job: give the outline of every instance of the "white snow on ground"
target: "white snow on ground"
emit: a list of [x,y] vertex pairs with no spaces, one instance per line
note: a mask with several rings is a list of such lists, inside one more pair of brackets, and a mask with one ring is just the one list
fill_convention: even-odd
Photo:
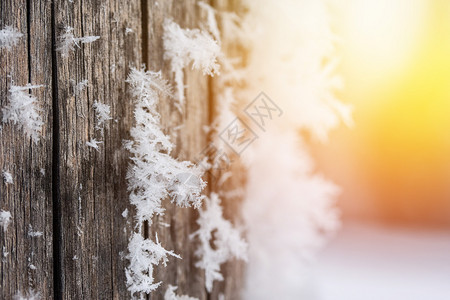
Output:
[[313,287],[310,299],[324,300],[450,300],[450,231],[401,229],[370,225],[352,224],[344,224],[344,228],[319,256],[312,283]]

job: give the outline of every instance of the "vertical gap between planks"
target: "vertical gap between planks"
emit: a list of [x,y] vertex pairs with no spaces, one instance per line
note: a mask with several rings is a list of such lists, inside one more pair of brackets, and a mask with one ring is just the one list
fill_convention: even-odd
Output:
[[[28,190],[29,196],[28,203],[30,213],[28,221],[30,225],[32,222],[32,211],[33,213],[32,204],[32,184],[31,184],[33,168],[32,164],[33,158],[32,156],[33,152],[33,141],[30,137],[28,140],[29,148],[28,158],[30,163],[28,166],[29,170],[27,170],[27,173],[22,173],[23,178],[22,179],[25,187],[25,182],[29,179]],[[26,25],[27,33],[26,31],[27,38],[26,42],[27,52],[28,83],[31,84],[31,48],[31,0],[26,0]],[[34,284],[30,273],[28,269],[27,275],[30,286]],[[24,219],[24,228],[27,228],[25,222],[27,214],[26,213],[25,202],[24,205],[23,213]],[[33,247],[32,240],[30,240],[30,247],[32,252]],[[28,92],[31,96],[31,89],[28,89]],[[28,175],[31,178],[24,178]],[[26,198],[24,197],[24,203]]]
[[[142,36],[141,49],[141,58],[146,70],[149,66],[148,53],[149,31],[148,27],[149,23],[148,0],[140,0],[141,8],[141,32]],[[143,235],[145,239],[149,238],[149,225],[148,221],[144,221],[143,228]],[[150,300],[152,295],[146,294],[144,299]]]
[[[141,0],[141,12],[142,16],[141,21],[142,42],[141,53],[142,60],[145,66],[145,69],[147,69],[149,65],[148,56],[148,1],[146,0]],[[143,228],[143,235],[145,239],[149,238],[149,225],[148,221],[144,221]]]
[[141,27],[142,37],[142,43],[141,54],[142,60],[146,68],[150,67],[149,66],[148,55],[148,41],[149,41],[148,37],[149,33],[148,29],[149,21],[148,4],[148,0],[141,0],[141,11],[142,15],[141,19],[141,23],[142,29]]
[[58,80],[56,48],[56,32],[55,9],[54,0],[51,3],[51,55],[52,77],[52,139],[53,143],[52,150],[52,219],[53,234],[52,236],[53,248],[53,284],[54,288],[53,295],[54,299],[62,299],[63,291],[61,251],[62,236],[61,227],[61,213],[60,190],[60,174],[59,170],[60,160],[60,148],[59,144],[60,138],[59,125]]
[[[26,3],[26,13],[27,33],[27,49],[28,69],[28,83],[32,84],[31,83],[31,45],[30,41],[31,37],[31,28],[30,30],[31,24],[30,26],[31,20],[31,0],[27,0]],[[31,93],[31,89],[30,88],[29,93]]]

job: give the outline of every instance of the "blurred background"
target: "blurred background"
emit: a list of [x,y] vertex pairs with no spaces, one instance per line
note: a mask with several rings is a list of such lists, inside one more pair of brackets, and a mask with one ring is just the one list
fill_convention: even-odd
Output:
[[319,257],[316,278],[318,299],[450,299],[450,65],[450,0],[349,0],[334,2],[330,9],[342,59],[339,71],[345,81],[345,87],[339,98],[353,105],[355,125],[353,129],[343,127],[330,133],[328,144],[313,143],[312,151],[317,163],[317,170],[343,188],[338,204],[342,212],[343,228]]
[[450,0],[344,0],[331,7],[335,31],[339,37],[338,45],[342,58],[339,72],[344,78],[345,88],[340,95],[341,100],[353,104],[355,124],[353,130],[343,127],[330,133],[328,144],[315,143],[313,152],[318,163],[318,169],[343,188],[339,203],[345,220],[371,220],[415,226],[434,226],[450,228]]

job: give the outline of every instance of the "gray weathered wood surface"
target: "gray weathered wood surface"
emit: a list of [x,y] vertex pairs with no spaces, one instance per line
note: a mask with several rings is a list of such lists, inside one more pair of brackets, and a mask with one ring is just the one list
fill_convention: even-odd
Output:
[[[0,169],[13,173],[14,184],[0,183],[0,209],[11,211],[12,222],[6,232],[0,231],[0,247],[2,251],[0,283],[0,299],[10,299],[19,291],[25,293],[31,288],[40,293],[41,299],[129,299],[124,272],[128,262],[120,258],[126,251],[129,237],[133,229],[133,208],[129,204],[125,177],[130,155],[122,148],[122,141],[129,138],[129,131],[133,124],[133,103],[125,80],[131,67],[138,67],[144,63],[153,71],[162,70],[165,77],[170,79],[169,62],[163,60],[162,25],[165,18],[171,18],[183,27],[198,28],[201,12],[196,0],[179,1],[129,0],[85,1],[56,1],[2,0],[0,4],[0,28],[10,24],[24,34],[19,43],[10,50],[0,49],[0,107],[6,105],[10,85],[43,84],[44,88],[31,90],[41,105],[44,124],[41,140],[35,144],[13,124],[4,124],[0,134]],[[203,271],[193,267],[196,260],[193,253],[196,246],[188,237],[197,227],[195,210],[178,208],[165,201],[166,214],[156,219],[147,234],[153,236],[156,230],[163,245],[181,255],[183,260],[172,258],[166,267],[158,267],[155,272],[156,280],[165,282],[150,298],[162,300],[167,284],[178,285],[177,292],[202,299],[217,299],[222,292],[226,299],[237,299],[241,282],[242,267],[234,262],[224,265],[225,281],[215,285],[213,293],[209,294],[205,291]],[[177,146],[172,155],[183,159],[195,159],[208,143],[208,137],[202,129],[212,121],[211,79],[196,71],[185,70],[186,108],[181,114],[169,99],[160,102],[161,124]],[[99,35],[101,39],[89,44],[82,44],[65,58],[56,50],[55,39],[63,33],[66,26],[73,27],[74,36]],[[110,104],[113,119],[105,123],[103,132],[95,129],[94,101]],[[92,139],[103,141],[98,151],[85,144]],[[88,79],[88,86],[80,92],[74,91],[74,85]],[[29,226],[44,233],[39,237],[28,236]],[[227,205],[227,216],[233,218],[233,205]],[[126,208],[130,212],[125,219],[121,214]],[[161,222],[168,223],[170,227],[158,226]]]
[[[10,299],[19,290],[25,292],[30,287],[40,291],[43,298],[50,298],[53,292],[53,234],[52,159],[53,134],[51,125],[53,121],[52,96],[52,65],[51,58],[50,3],[30,3],[20,0],[8,0],[0,2],[0,28],[10,24],[24,34],[17,45],[10,50],[0,49],[0,104],[2,108],[6,103],[8,91],[12,84],[22,86],[28,83],[45,85],[44,88],[34,89],[29,92],[40,99],[44,124],[40,141],[35,144],[21,131],[11,124],[3,125],[0,131],[0,171],[9,171],[12,175],[14,184],[0,183],[0,209],[11,211],[12,221],[7,231],[0,230],[1,268],[0,299]],[[33,231],[43,232],[42,236],[29,237],[30,225]]]

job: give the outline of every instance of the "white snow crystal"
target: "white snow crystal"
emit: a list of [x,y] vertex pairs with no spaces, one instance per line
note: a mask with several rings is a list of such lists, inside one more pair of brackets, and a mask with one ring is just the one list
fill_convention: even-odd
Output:
[[125,209],[122,213],[122,217],[127,218],[128,214],[128,209]]
[[102,141],[98,141],[95,139],[91,139],[91,141],[86,142],[86,145],[93,148],[98,151],[99,151],[99,147],[98,145],[102,143]]
[[175,294],[175,290],[178,288],[176,286],[168,285],[166,292],[164,296],[164,300],[198,300],[198,298],[190,297],[186,295],[180,295],[180,296]]
[[4,182],[7,184],[13,184],[13,178],[11,173],[6,171],[3,171],[2,173]]
[[199,238],[200,244],[195,253],[200,259],[196,264],[197,267],[205,270],[206,291],[211,292],[214,280],[222,281],[223,277],[220,271],[220,265],[233,258],[247,260],[247,243],[243,240],[239,231],[233,227],[232,223],[223,218],[223,213],[218,194],[212,193],[210,197],[205,199],[206,208],[199,211],[200,216],[197,220],[197,224],[199,225],[199,229],[190,236]]
[[4,245],[2,248],[2,254],[3,260],[5,260],[9,254],[10,253],[6,251],[6,247]]
[[141,234],[144,220],[152,225],[152,217],[156,214],[162,215],[164,210],[161,204],[162,200],[169,198],[172,202],[181,207],[193,206],[199,207],[203,198],[201,192],[205,185],[201,178],[202,174],[200,168],[187,161],[179,161],[169,156],[173,146],[168,136],[163,133],[160,123],[160,117],[156,109],[159,99],[162,95],[171,97],[172,91],[166,80],[161,77],[161,73],[139,70],[133,68],[127,80],[132,88],[132,95],[137,100],[134,113],[136,125],[131,129],[132,141],[128,141],[123,144],[130,152],[132,156],[127,176],[131,204],[136,205],[136,217],[138,232],[133,235],[128,247],[130,264],[126,269],[128,290],[133,294],[138,293],[148,293],[157,288],[160,283],[154,283],[153,272],[153,266],[161,262],[166,263],[168,255],[179,257],[172,252],[164,249],[156,239],[156,243],[149,239],[144,239]]
[[38,107],[36,98],[27,92],[30,91],[28,90],[42,87],[42,85],[31,85],[29,84],[25,86],[16,86],[12,85],[9,91],[9,102],[3,109],[3,123],[12,122],[24,130],[25,134],[33,139],[34,143],[38,141],[41,133],[43,122],[40,113],[41,109]]
[[95,101],[93,105],[95,112],[96,118],[97,120],[96,129],[101,129],[103,124],[107,121],[111,119],[112,119],[110,115],[110,107],[108,104],[104,104],[97,101]]
[[140,233],[134,233],[129,242],[128,247],[129,254],[125,257],[130,261],[130,265],[126,270],[127,286],[132,295],[136,293],[149,293],[157,288],[162,282],[154,283],[153,270],[153,266],[161,263],[165,266],[168,260],[168,255],[180,258],[180,256],[170,251],[164,249],[159,242],[156,235],[156,243],[149,239],[144,239]]
[[3,227],[3,230],[5,233],[11,221],[11,213],[8,211],[0,210],[0,226]]
[[29,225],[28,236],[33,237],[39,237],[43,235],[43,232],[38,231],[34,231],[30,223]]
[[20,292],[20,291],[12,298],[15,300],[37,300],[41,299],[40,294],[40,293],[33,291],[35,290],[30,289],[25,295]]
[[21,33],[16,29],[10,26],[7,26],[1,30],[0,31],[0,49],[5,48],[9,50],[11,47],[16,45],[21,37],[24,35]]
[[75,37],[73,34],[73,28],[69,26],[68,25],[65,29],[64,33],[58,37],[58,46],[56,50],[61,52],[63,57],[66,57],[69,53],[69,52],[74,50],[76,45],[79,49],[80,47],[80,43],[91,43],[99,39],[101,37],[99,36],[95,36]]
[[81,95],[80,94],[87,86],[88,88],[88,80],[85,79],[81,81],[77,83],[76,84],[75,80],[71,80],[71,81],[73,88],[73,92],[75,96]]
[[132,163],[127,174],[128,186],[130,193],[130,202],[137,207],[137,222],[150,221],[154,214],[162,214],[164,210],[161,206],[161,201],[169,196],[171,201],[182,207],[192,206],[199,207],[202,199],[201,192],[205,184],[200,178],[202,174],[201,169],[188,161],[179,161],[171,157],[170,153],[173,146],[168,136],[163,133],[160,127],[160,117],[156,110],[160,94],[170,95],[171,90],[166,81],[162,79],[160,73],[133,69],[129,76],[128,81],[132,86],[133,95],[138,99],[134,113],[136,124],[131,130],[132,141],[125,146],[133,154]]
[[159,224],[160,226],[168,228],[172,226],[168,223],[164,222],[159,222]]
[[170,60],[171,70],[174,74],[177,91],[177,98],[181,107],[184,103],[184,80],[183,69],[191,64],[193,69],[202,70],[204,74],[212,76],[219,73],[219,65],[216,58],[222,53],[218,43],[206,30],[192,29],[183,29],[176,23],[171,20],[166,19],[164,23],[164,32],[163,36],[164,48],[164,59]]

